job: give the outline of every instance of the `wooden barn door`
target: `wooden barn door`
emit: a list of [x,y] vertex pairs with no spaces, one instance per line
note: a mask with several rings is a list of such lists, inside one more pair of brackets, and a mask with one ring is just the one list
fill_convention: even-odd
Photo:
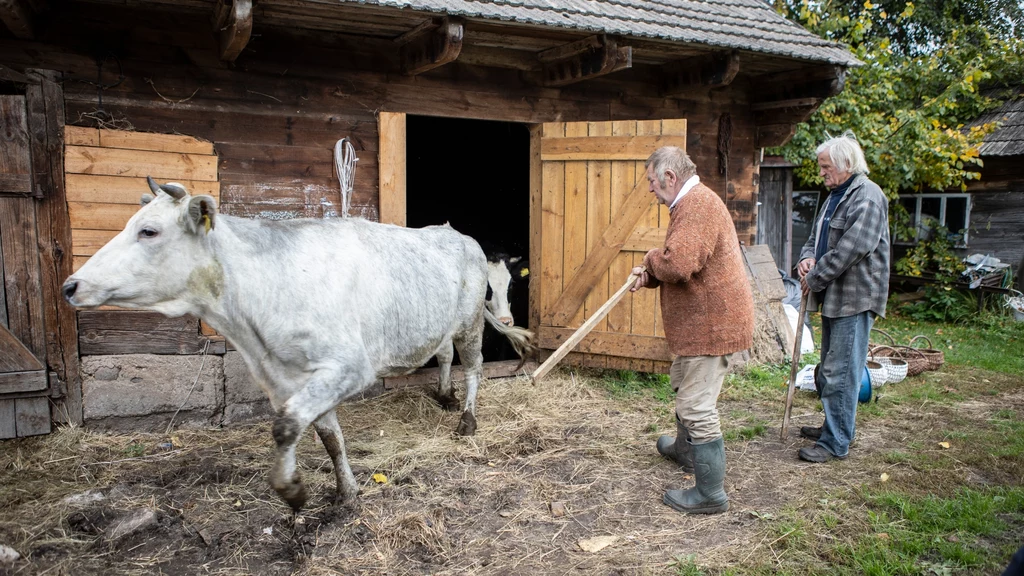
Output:
[[63,197],[61,139],[63,124],[63,96],[54,74],[40,71],[15,79],[24,87],[24,95],[0,95],[0,284],[0,439],[49,433],[52,419],[80,422],[80,394],[74,400],[64,395],[77,381],[77,353],[73,312],[60,307],[59,285],[70,272],[70,253],[64,258],[63,247],[69,248],[66,208]]
[[[541,348],[554,350],[626,281],[633,266],[641,264],[646,251],[663,245],[669,214],[648,190],[644,162],[656,148],[671,144],[685,149],[686,121],[680,120],[548,123],[534,131],[533,153],[535,178],[535,202],[531,259],[532,269],[539,272],[531,306],[535,316],[531,324],[537,331]],[[625,297],[576,349],[570,360],[590,366],[666,373],[671,357],[665,343],[657,290],[643,290]]]

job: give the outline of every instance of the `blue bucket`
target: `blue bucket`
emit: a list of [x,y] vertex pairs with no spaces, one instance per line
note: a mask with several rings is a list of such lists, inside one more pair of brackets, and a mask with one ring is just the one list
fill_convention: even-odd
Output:
[[866,403],[870,401],[872,396],[872,387],[870,378],[870,374],[866,366],[863,371],[863,374],[861,382],[861,386],[858,399],[860,403]]

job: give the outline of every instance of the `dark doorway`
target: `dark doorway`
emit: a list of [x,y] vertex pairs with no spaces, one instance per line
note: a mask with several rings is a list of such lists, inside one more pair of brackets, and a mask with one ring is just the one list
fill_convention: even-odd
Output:
[[[407,119],[407,226],[413,228],[448,223],[458,231],[474,238],[489,252],[497,251],[527,260],[529,248],[529,131],[527,125],[516,123],[417,116],[409,115]],[[515,281],[509,296],[515,325],[526,326],[528,317],[527,277]],[[503,340],[488,327],[485,331],[484,361],[509,360],[519,358]]]

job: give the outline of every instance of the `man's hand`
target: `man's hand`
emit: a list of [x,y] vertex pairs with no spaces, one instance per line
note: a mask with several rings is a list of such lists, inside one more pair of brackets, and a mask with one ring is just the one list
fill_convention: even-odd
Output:
[[803,296],[808,296],[811,291],[806,281],[805,275],[803,275],[800,280],[800,284]]
[[638,266],[633,268],[631,273],[638,276],[637,280],[630,289],[630,292],[635,292],[641,288],[647,287],[650,281],[650,275],[645,266]]
[[799,277],[802,280],[807,274],[816,264],[816,260],[813,258],[807,258],[798,262],[798,269],[797,269]]

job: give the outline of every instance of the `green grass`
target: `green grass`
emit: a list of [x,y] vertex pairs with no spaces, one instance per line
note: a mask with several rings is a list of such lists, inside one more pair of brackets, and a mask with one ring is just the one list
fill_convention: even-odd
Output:
[[867,495],[869,532],[837,546],[836,555],[849,559],[845,564],[857,573],[875,575],[928,573],[927,570],[947,570],[951,573],[974,573],[978,570],[999,570],[1020,544],[1012,535],[1024,527],[1024,488],[998,488],[982,491],[963,488],[947,499],[934,496],[910,497],[899,492],[882,492]]
[[602,386],[612,397],[622,399],[634,399],[640,397],[650,397],[664,404],[674,404],[675,394],[670,385],[668,375],[640,373],[629,370],[606,370],[600,379]]

